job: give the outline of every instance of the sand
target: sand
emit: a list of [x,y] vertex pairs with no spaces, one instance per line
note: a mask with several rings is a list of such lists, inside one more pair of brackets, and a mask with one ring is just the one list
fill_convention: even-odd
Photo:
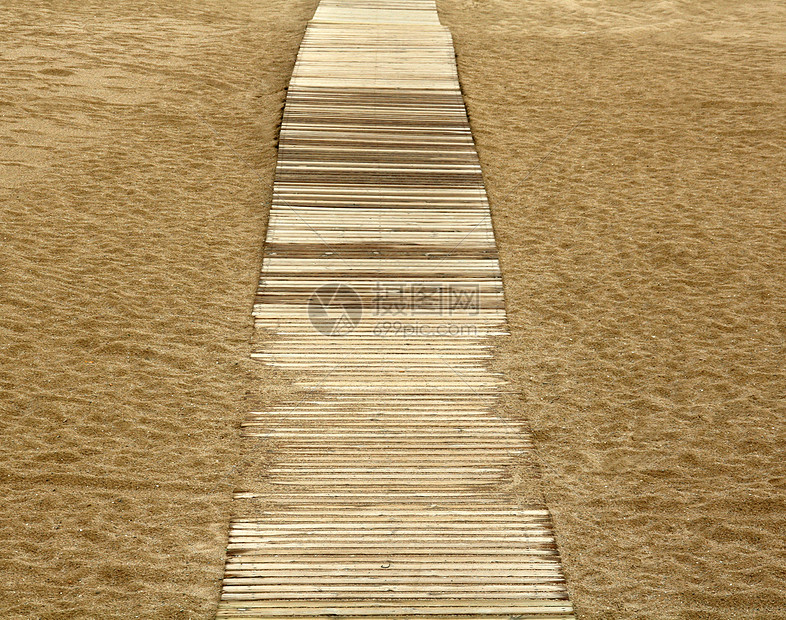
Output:
[[[539,462],[521,465],[521,496],[541,492],[553,511],[571,593],[581,618],[786,618],[784,360],[786,103],[785,10],[778,2],[653,2],[440,0],[441,17],[454,33],[462,82],[491,200],[513,332],[499,359],[521,396],[509,405],[536,433]],[[0,79],[0,453],[1,617],[6,618],[210,618],[217,602],[232,491],[249,475],[264,476],[267,446],[242,447],[238,425],[249,409],[281,398],[287,378],[250,361],[251,303],[260,263],[281,107],[300,36],[316,1],[24,3],[12,0],[0,7]],[[540,469],[540,491],[527,481]]]

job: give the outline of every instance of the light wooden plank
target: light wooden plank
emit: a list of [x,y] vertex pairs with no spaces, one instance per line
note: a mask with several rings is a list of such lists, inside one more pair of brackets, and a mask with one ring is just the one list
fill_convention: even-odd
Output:
[[[508,382],[490,367],[495,349],[491,337],[507,335],[504,296],[488,202],[458,81],[450,32],[440,24],[433,0],[322,0],[306,30],[287,94],[262,272],[253,309],[254,325],[268,336],[251,358],[294,375],[290,384],[304,396],[249,415],[240,434],[274,444],[274,461],[259,488],[236,493],[236,499],[263,499],[270,510],[231,523],[219,618],[475,618],[573,618],[548,512],[543,506],[518,506],[510,490],[509,466],[533,445],[521,424],[503,417],[495,410]],[[472,289],[473,306],[435,306],[426,295],[401,308],[382,306],[379,293],[414,284],[426,291]],[[316,312],[343,319],[346,334],[322,333],[315,322]],[[324,301],[315,290],[340,283],[346,288]]]

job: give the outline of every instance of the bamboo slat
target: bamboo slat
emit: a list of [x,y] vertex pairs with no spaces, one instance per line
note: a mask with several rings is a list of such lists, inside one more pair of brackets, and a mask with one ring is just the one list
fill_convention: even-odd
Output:
[[508,334],[503,289],[487,196],[459,85],[451,36],[440,23],[433,0],[322,0],[306,30],[290,83],[281,126],[278,162],[261,276],[253,308],[255,326],[265,331],[253,359],[294,373],[303,397],[248,415],[241,435],[272,441],[273,462],[257,488],[236,492],[236,502],[264,499],[265,510],[231,521],[221,601],[218,618],[262,618],[531,619],[573,619],[548,509],[541,505],[520,506],[511,492],[510,466],[533,446],[526,429],[496,412],[507,379],[489,367],[495,353],[491,337]]

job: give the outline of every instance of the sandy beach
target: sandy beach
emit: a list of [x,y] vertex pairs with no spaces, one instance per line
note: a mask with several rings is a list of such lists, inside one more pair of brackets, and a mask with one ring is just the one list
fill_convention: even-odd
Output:
[[[454,34],[460,77],[490,197],[513,335],[501,345],[498,363],[519,393],[505,407],[530,425],[537,442],[538,462],[520,464],[520,496],[541,496],[552,510],[569,586],[580,619],[772,619],[786,617],[785,313],[786,9],[777,1],[603,3],[598,0],[439,0],[440,17]],[[249,360],[252,302],[261,260],[281,111],[299,42],[316,0],[96,2],[65,5],[11,0],[0,7],[0,78],[0,493],[0,536],[6,551],[0,559],[0,615],[4,618],[211,618],[217,603],[233,492],[247,476],[264,478],[268,445],[238,442],[240,422],[250,409],[282,399],[288,378]]]

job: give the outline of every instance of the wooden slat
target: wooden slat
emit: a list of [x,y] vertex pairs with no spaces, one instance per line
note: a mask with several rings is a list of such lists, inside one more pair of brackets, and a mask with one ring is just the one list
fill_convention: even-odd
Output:
[[238,502],[262,498],[266,509],[231,521],[222,596],[217,615],[222,618],[381,618],[446,620],[450,618],[544,620],[573,618],[548,511],[543,505],[520,506],[511,492],[510,466],[533,446],[522,424],[502,417],[496,406],[508,388],[505,376],[492,370],[495,337],[508,334],[503,289],[487,196],[459,85],[450,33],[440,24],[433,0],[322,0],[306,31],[291,80],[281,126],[278,163],[261,275],[253,308],[254,324],[265,334],[251,358],[294,374],[290,385],[302,391],[297,398],[251,414],[242,425],[241,435],[272,442],[272,463],[257,488],[236,492]]

